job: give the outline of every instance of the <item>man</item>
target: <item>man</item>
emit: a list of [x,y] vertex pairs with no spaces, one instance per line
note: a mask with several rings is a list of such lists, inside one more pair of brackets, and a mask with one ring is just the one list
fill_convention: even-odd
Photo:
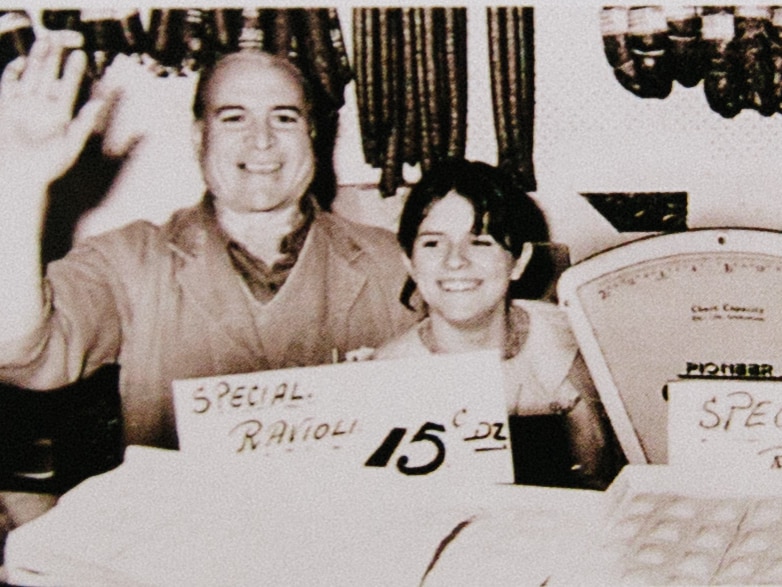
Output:
[[50,263],[43,277],[39,271],[40,240],[48,186],[74,163],[87,138],[110,109],[110,97],[95,97],[72,118],[71,113],[85,65],[85,54],[73,48],[81,41],[65,30],[38,40],[27,57],[7,66],[0,84],[0,191],[6,212],[0,222],[3,245],[0,273],[6,279],[0,288],[0,380],[22,386],[41,389],[55,388],[90,374],[104,363],[119,362],[126,442],[174,448],[177,444],[170,383],[176,379],[325,363],[344,358],[345,352],[363,346],[375,346],[410,325],[414,318],[397,300],[405,275],[393,235],[381,229],[358,225],[321,210],[309,190],[317,167],[312,145],[314,129],[303,77],[288,61],[258,52],[243,52],[227,56],[201,78],[194,103],[193,140],[208,191],[200,205],[178,211],[161,227],[140,221],[77,244],[64,259]]

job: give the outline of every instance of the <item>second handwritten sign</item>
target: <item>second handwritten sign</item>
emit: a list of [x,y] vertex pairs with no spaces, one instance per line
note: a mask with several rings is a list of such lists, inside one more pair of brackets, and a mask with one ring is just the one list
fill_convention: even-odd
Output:
[[697,468],[720,469],[782,470],[782,380],[706,379],[671,381],[668,385],[669,406],[668,423],[670,464]]

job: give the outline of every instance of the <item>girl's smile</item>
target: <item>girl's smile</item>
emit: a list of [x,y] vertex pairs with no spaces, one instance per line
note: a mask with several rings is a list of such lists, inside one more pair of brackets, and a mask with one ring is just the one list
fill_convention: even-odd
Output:
[[413,247],[411,258],[405,258],[410,272],[429,308],[430,315],[456,325],[477,326],[488,325],[491,321],[504,318],[506,292],[510,281],[519,277],[527,260],[519,262],[489,234],[474,234],[475,215],[472,205],[467,199],[455,192],[449,192],[444,198],[434,203],[421,223]]

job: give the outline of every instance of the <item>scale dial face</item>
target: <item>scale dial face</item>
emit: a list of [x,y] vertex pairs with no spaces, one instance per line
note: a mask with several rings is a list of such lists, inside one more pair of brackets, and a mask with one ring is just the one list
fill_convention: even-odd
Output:
[[623,245],[578,263],[563,273],[558,290],[560,302],[568,313],[578,342],[624,451],[631,463],[667,463],[667,405],[663,390],[668,381],[683,377],[774,377],[782,374],[782,233],[744,229],[703,230],[652,237]]

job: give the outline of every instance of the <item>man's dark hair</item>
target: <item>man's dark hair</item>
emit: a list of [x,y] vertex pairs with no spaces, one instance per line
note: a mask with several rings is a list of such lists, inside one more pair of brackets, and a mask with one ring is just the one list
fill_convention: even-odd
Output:
[[[206,96],[212,79],[225,62],[235,59],[250,51],[246,51],[225,54],[207,63],[201,70],[195,88],[192,110],[195,120],[202,120],[206,110]],[[253,51],[257,54],[267,58],[269,65],[282,69],[290,73],[299,83],[302,89],[306,110],[305,115],[312,125],[311,113],[313,109],[314,99],[312,85],[308,79],[294,63],[285,57],[262,51]]]

